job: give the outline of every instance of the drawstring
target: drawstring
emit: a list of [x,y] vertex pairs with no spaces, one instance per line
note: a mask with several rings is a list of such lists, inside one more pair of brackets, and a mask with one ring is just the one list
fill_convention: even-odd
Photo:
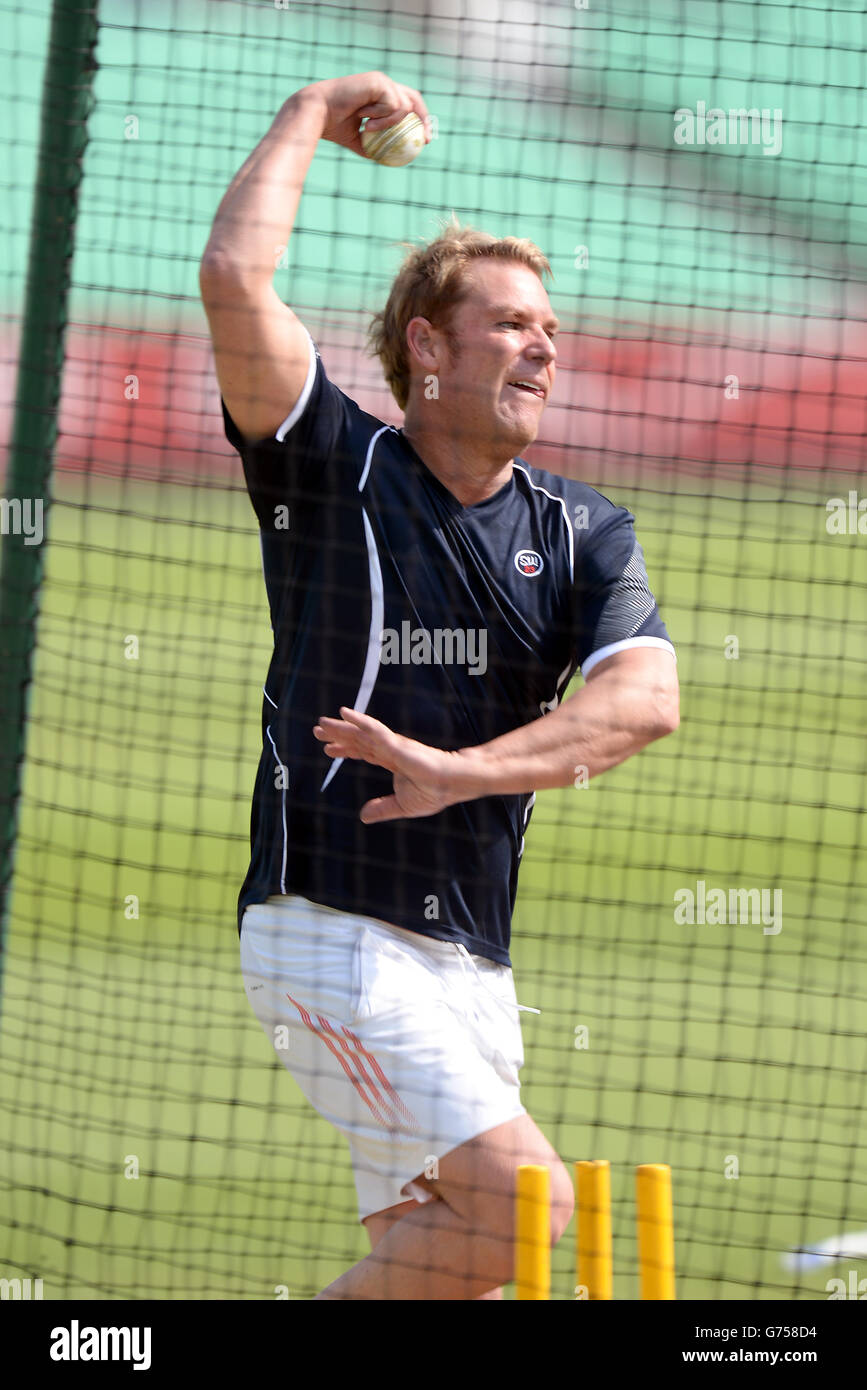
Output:
[[515,1008],[519,1011],[524,1011],[538,1014],[542,1014],[540,1009],[517,1003],[513,1005],[511,1002],[502,998],[492,990],[475,964],[472,957],[462,943],[455,943],[459,956],[464,976],[466,976],[465,958],[470,963],[476,978],[496,1001],[509,1010]]

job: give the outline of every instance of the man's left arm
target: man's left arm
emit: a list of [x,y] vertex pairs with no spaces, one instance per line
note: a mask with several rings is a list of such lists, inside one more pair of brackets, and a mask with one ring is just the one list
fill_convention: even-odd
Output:
[[553,712],[484,744],[460,750],[461,768],[455,773],[461,789],[470,788],[460,799],[489,795],[506,795],[573,785],[581,769],[586,781],[616,766],[652,742],[674,731],[679,725],[679,693],[675,657],[671,650],[649,647],[634,647],[619,651],[596,664],[588,674],[585,685]]
[[328,756],[357,758],[393,772],[394,794],[369,801],[360,811],[364,823],[434,814],[451,804],[489,796],[517,795],[573,785],[580,774],[585,781],[609,770],[679,725],[676,655],[650,589],[642,551],[634,532],[634,517],[626,510],[595,494],[593,523],[576,557],[572,579],[572,629],[575,659],[585,678],[584,687],[553,711],[484,744],[451,751],[438,750],[396,733],[371,717],[343,708],[339,720],[323,716],[313,731]]
[[484,744],[447,752],[403,736],[370,716],[343,707],[339,719],[323,716],[312,731],[331,758],[354,758],[386,768],[393,774],[394,794],[369,801],[361,809],[360,818],[368,824],[400,818],[432,815],[452,804],[487,796],[517,794],[572,785],[582,767],[592,779],[678,727],[678,687],[673,649],[633,646],[602,659],[588,673],[585,686],[553,712]]

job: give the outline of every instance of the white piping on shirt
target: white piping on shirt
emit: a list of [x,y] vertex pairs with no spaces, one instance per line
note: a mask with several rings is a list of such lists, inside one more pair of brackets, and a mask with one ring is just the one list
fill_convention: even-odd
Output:
[[309,332],[305,329],[309,346],[310,358],[307,375],[300,395],[291,412],[279,427],[275,434],[276,440],[282,443],[286,435],[298,420],[305,409],[313,388],[316,374],[316,355],[315,346]]
[[566,507],[564,499],[549,492],[543,487],[533,482],[526,468],[515,462],[512,466],[521,470],[525,475],[531,487],[559,504],[562,512],[568,540],[570,578],[574,583],[574,538],[572,526]]
[[[352,708],[365,713],[381,666],[382,634],[384,618],[384,592],[381,568],[374,535],[366,510],[362,506],[362,515],[368,554],[370,590],[371,594],[371,615],[367,653],[359,689]],[[342,764],[343,757],[334,760],[319,790],[324,791]]]
[[281,761],[273,738],[271,734],[271,728],[269,724],[266,729],[266,733],[274,751],[275,758],[283,776],[282,801],[283,851],[281,870],[281,893],[286,894],[286,872],[288,848],[288,836],[286,816],[286,795],[288,784],[288,769]]
[[[362,506],[362,517],[368,554],[369,576],[371,600],[371,616],[367,651],[360,686],[352,708],[364,714],[371,698],[381,665],[382,635],[384,616],[384,591],[381,568],[374,533],[366,509]],[[376,444],[381,435],[389,431],[396,432],[393,426],[385,425],[375,432],[369,442],[363,470],[358,483],[358,493],[363,491],[370,471]],[[337,758],[333,763],[322,784],[320,791],[324,791],[345,759]]]

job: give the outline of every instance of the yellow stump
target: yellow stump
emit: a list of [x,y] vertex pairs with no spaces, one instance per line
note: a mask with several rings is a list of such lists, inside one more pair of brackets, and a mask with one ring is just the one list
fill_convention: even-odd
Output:
[[584,1289],[588,1300],[611,1300],[613,1296],[610,1164],[605,1160],[575,1162],[575,1171],[577,1219],[576,1224],[576,1275],[581,1297]]
[[518,1168],[516,1195],[516,1240],[515,1275],[518,1300],[550,1300],[550,1173],[545,1165],[523,1165]]
[[637,1231],[640,1274],[641,1300],[675,1300],[675,1273],[671,1171],[668,1165],[650,1164],[637,1166],[636,1173]]

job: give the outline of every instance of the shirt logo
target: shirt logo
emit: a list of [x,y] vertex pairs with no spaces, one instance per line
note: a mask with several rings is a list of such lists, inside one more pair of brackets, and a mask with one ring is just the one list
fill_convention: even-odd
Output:
[[514,557],[514,564],[519,573],[527,577],[534,577],[541,573],[544,566],[542,556],[534,550],[524,549],[517,552]]

